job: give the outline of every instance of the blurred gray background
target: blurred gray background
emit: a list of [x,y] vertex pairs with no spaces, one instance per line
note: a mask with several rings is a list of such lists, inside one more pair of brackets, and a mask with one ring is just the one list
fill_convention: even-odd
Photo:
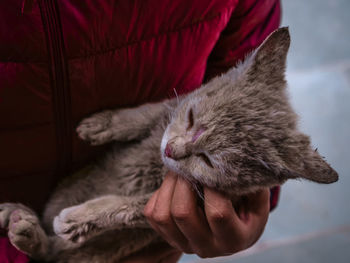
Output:
[[293,105],[300,117],[300,129],[311,136],[313,145],[339,173],[340,179],[337,183],[330,185],[320,185],[303,181],[289,181],[283,186],[278,207],[271,214],[263,236],[257,244],[248,250],[232,256],[204,260],[192,255],[182,256],[181,263],[203,262],[240,263],[264,262],[305,263],[350,263],[350,115],[350,0],[283,0],[282,4],[283,12],[282,26],[289,26],[292,42],[288,60],[287,77],[289,84],[289,91]]

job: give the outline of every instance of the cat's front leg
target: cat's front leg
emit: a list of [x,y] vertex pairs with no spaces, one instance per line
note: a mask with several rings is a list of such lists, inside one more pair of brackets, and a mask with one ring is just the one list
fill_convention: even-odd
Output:
[[107,110],[93,115],[92,116],[82,120],[78,126],[76,130],[78,134],[81,139],[89,141],[93,145],[100,145],[109,142],[113,140],[113,115],[116,115],[116,111]]
[[154,125],[158,121],[164,116],[167,116],[169,111],[173,108],[174,100],[169,100],[171,101],[150,104],[146,104],[133,108],[113,110],[104,111],[93,115],[83,120],[82,121],[77,128],[77,132],[80,138],[88,141],[93,145],[99,145],[113,141],[128,141],[138,139],[144,137]]
[[8,230],[8,236],[12,244],[18,249],[28,255],[34,258],[39,259],[47,257],[49,246],[49,240],[46,234],[40,225],[39,219],[35,213],[29,208],[21,204],[11,203],[0,204],[0,226]]
[[117,196],[113,195],[105,196],[88,201],[80,205],[69,207],[61,211],[59,215],[54,218],[53,226],[55,233],[64,239],[79,243],[108,230],[112,229],[133,228],[137,227],[144,228],[150,228],[142,212],[145,205],[150,197],[150,194],[145,196],[129,197]]

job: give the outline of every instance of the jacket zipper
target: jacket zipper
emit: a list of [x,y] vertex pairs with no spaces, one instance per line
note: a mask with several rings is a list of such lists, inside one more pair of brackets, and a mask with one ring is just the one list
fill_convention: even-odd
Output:
[[56,137],[57,159],[57,165],[55,171],[55,183],[59,176],[68,172],[72,161],[72,137],[71,133],[72,129],[71,103],[70,92],[68,77],[68,70],[65,52],[62,29],[60,21],[58,6],[56,0],[42,0],[38,1],[46,37],[47,46],[49,54],[50,75],[52,91],[53,108],[55,125]]

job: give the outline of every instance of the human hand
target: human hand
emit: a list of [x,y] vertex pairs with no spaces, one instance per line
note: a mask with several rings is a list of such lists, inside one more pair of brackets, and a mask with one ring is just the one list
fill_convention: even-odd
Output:
[[127,257],[120,261],[118,262],[121,263],[176,263],[181,256],[182,252],[172,247],[166,243],[165,242],[163,243],[157,243],[145,248],[138,252]]
[[196,192],[192,190],[191,186],[188,182],[174,174],[168,173],[161,186],[150,199],[144,209],[144,213],[150,224],[170,245],[186,253],[194,253],[203,258],[221,256],[232,254],[245,249],[254,244],[262,234],[268,218],[269,212],[269,201],[270,193],[269,189],[265,189],[253,194],[250,194],[243,197],[235,197],[234,200],[230,200],[222,194],[210,188],[204,187],[204,212],[197,204],[197,197]]

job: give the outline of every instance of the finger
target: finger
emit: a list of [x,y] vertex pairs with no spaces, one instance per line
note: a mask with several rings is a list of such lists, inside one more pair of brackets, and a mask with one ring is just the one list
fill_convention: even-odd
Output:
[[158,189],[157,192],[156,190],[148,201],[144,208],[143,213],[146,217],[147,219],[151,217],[155,206],[159,191]]
[[243,228],[242,230],[243,224],[233,208],[231,200],[222,194],[210,188],[204,187],[204,192],[205,200],[204,204],[206,216],[211,230],[214,238],[218,247],[221,247],[224,251],[229,252],[235,252],[241,249],[245,245],[241,242],[245,239]]
[[249,245],[250,246],[256,242],[263,232],[268,219],[270,207],[270,189],[265,189],[254,193],[250,194],[246,196],[246,200],[242,206],[244,211],[246,220],[243,221],[245,225],[243,229],[246,233]]
[[238,201],[235,207],[237,211],[236,211],[241,220],[247,228],[251,229],[252,225],[256,220],[261,221],[261,217],[267,219],[267,216],[269,213],[270,204],[269,199],[270,193],[269,189],[265,189],[255,193],[251,193],[247,195],[241,197],[239,203]]
[[211,245],[212,235],[210,229],[203,212],[197,205],[197,196],[195,191],[194,191],[189,183],[180,177],[179,177],[176,184],[172,200],[171,207],[171,214],[176,224],[189,243],[189,245],[193,250],[193,251],[201,257],[208,257],[212,244]]
[[154,244],[143,249],[142,250],[135,253],[120,261],[120,263],[140,263],[138,262],[147,263],[155,263],[155,262],[159,263],[163,262],[174,263],[180,258],[181,254],[181,252],[170,246],[164,242],[165,243],[160,243]]
[[143,211],[144,214],[148,222],[151,226],[157,233],[161,235],[161,231],[159,229],[157,225],[153,220],[152,218],[155,205],[158,197],[159,191],[158,189],[151,197],[147,203]]
[[152,214],[150,218],[151,225],[154,226],[157,231],[168,243],[177,248],[187,253],[191,253],[192,252],[185,237],[178,228],[176,224],[173,220],[171,214],[171,204],[175,187],[177,180],[177,176],[173,174],[166,175],[162,184],[158,191],[158,193],[153,209]]
[[252,194],[248,196],[248,204],[250,208],[250,212],[256,215],[264,215],[269,214],[270,208],[270,189],[267,189],[267,188]]

